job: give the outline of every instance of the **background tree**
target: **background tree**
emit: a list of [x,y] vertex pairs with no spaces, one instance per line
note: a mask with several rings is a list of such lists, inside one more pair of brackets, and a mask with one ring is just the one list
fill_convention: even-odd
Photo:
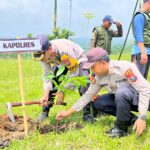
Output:
[[63,28],[61,28],[57,27],[57,0],[54,0],[54,15],[53,30],[53,34],[49,34],[48,36],[49,40],[58,39],[68,39],[70,35],[71,36],[75,35],[75,33],[71,31],[71,19],[72,15],[71,17],[72,9],[72,0],[70,0],[70,14],[69,25],[69,29]]
[[71,25],[72,21],[72,0],[68,0],[70,1],[70,6],[69,19],[69,36],[72,36],[70,35],[71,33],[71,27],[72,23]]
[[89,26],[90,19],[94,18],[95,16],[93,13],[89,12],[85,13],[84,12],[84,17],[88,20],[88,24]]
[[53,29],[53,34],[55,35],[56,34],[57,26],[57,0],[54,0],[54,16]]
[[[93,13],[89,12],[85,13],[84,12],[84,16],[87,20],[88,22],[87,26],[88,24],[87,31],[88,31],[89,31],[90,19],[94,18],[95,16]],[[87,50],[89,46],[88,47],[89,44],[87,39],[86,44],[87,45],[86,48]],[[88,38],[88,35],[87,36]],[[88,32],[87,32],[87,33],[88,33]]]
[[64,29],[60,28],[56,28],[55,34],[49,34],[48,36],[49,40],[58,39],[68,39],[70,35],[71,36],[75,35],[75,33],[68,30],[69,29],[63,28]]
[[30,32],[27,36],[28,38],[32,38],[33,36]]

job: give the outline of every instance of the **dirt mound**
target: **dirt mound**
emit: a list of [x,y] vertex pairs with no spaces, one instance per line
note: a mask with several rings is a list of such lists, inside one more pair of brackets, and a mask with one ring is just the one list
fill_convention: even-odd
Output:
[[[15,119],[16,121],[15,123],[11,122],[8,116],[6,115],[1,115],[0,118],[0,148],[4,148],[9,145],[11,140],[14,139],[23,139],[25,135],[24,132],[24,127],[23,118],[24,117],[15,115]],[[59,124],[59,122],[53,125],[48,124],[48,125],[41,124],[34,121],[30,118],[27,118],[28,126],[28,130],[30,135],[32,133],[36,130],[37,130],[42,134],[46,134],[52,132],[56,132],[60,134],[60,133],[68,131],[75,129],[80,129],[84,127],[82,125],[75,122],[70,122],[62,124]]]
[[39,127],[39,132],[42,134],[46,134],[50,132],[55,132],[60,134],[60,133],[69,131],[75,129],[79,129],[83,128],[83,125],[79,124],[76,122],[71,122],[69,123],[62,124],[50,125],[46,125]]
[[[16,122],[14,123],[11,122],[7,115],[1,115],[0,118],[0,147],[4,147],[8,145],[10,141],[10,140],[15,139],[21,139],[25,136],[24,132],[23,117],[21,116],[17,116],[15,115]],[[29,134],[31,134],[34,130],[35,132],[36,127],[37,127],[35,122],[30,118],[27,118],[28,126]]]

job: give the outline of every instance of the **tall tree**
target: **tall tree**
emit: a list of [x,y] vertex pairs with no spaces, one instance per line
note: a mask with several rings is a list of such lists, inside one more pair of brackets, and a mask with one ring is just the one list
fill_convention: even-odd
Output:
[[88,26],[89,24],[90,19],[91,19],[95,17],[95,15],[93,13],[89,12],[88,12],[84,14],[84,16],[88,21]]
[[[85,13],[84,12],[84,17],[87,19],[88,23],[87,22],[88,27],[88,31],[89,31],[90,19],[94,18],[95,16],[93,13],[89,12]],[[88,40],[86,42],[86,49],[88,49],[89,45]],[[86,33],[88,34],[88,32]],[[88,37],[88,35],[86,36]]]
[[32,38],[33,36],[30,32],[27,36],[28,38]]
[[54,22],[53,27],[53,34],[55,35],[56,34],[57,26],[57,0],[54,0],[54,20],[53,24]]
[[70,1],[70,6],[69,19],[69,37],[71,33],[71,29],[72,17],[72,0],[68,0]]

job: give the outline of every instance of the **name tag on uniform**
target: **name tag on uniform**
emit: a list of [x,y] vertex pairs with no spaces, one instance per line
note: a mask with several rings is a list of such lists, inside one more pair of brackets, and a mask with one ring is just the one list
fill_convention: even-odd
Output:
[[127,79],[123,79],[121,80],[117,80],[116,83],[121,83],[127,81]]

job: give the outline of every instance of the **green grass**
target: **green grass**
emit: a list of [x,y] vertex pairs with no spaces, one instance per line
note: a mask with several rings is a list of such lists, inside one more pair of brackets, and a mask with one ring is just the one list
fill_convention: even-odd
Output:
[[[84,124],[84,128],[77,130],[73,129],[67,132],[61,134],[57,134],[53,132],[46,135],[42,135],[37,132],[29,136],[22,140],[16,140],[12,141],[11,145],[5,149],[12,150],[62,150],[112,150],[150,150],[150,129],[148,128],[146,132],[140,137],[136,137],[132,130],[130,135],[126,137],[118,139],[112,139],[105,135],[105,131],[113,126],[113,122],[116,118],[109,116],[104,116],[99,118],[94,125],[90,124]],[[17,60],[13,59],[0,59],[1,68],[0,69],[0,114],[6,114],[5,107],[6,102],[13,101],[21,101],[19,91],[18,68],[17,64]],[[42,71],[41,67],[39,63],[29,59],[22,59],[23,72],[24,86],[25,97],[26,101],[33,100],[39,100],[43,93],[43,88],[42,90],[43,85],[41,75],[42,77]],[[78,93],[76,96],[69,96],[65,98],[69,106],[63,107],[65,106],[59,106],[61,107],[56,106],[51,109],[50,116],[49,120],[45,123],[50,123],[55,124],[55,117],[58,111],[68,109],[79,97]],[[38,116],[41,111],[41,107],[37,105],[33,105],[31,106],[27,106],[26,109],[28,117],[30,117],[34,119]],[[71,121],[81,123],[82,121],[82,112],[75,114],[68,118],[63,121]],[[22,115],[22,111],[21,107],[13,108],[14,114]],[[130,60],[130,55],[124,55],[123,59]],[[119,55],[114,55],[110,57],[113,59],[117,59]],[[148,126],[150,125],[150,120],[148,117]]]

